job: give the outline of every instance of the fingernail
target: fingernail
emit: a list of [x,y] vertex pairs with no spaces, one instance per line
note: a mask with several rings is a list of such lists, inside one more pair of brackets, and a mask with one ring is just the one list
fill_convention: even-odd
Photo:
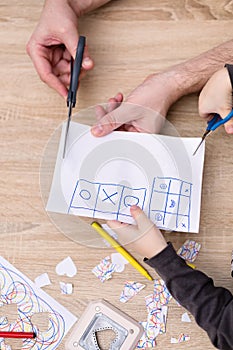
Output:
[[233,134],[233,125],[228,125],[230,126],[226,126],[226,129],[227,133],[232,134]]
[[83,63],[83,65],[88,66],[92,65],[92,61],[89,57],[85,57],[87,58],[84,58]]
[[130,209],[133,210],[137,210],[139,208],[135,205],[132,205]]
[[92,127],[92,133],[96,136],[100,136],[102,134],[103,130],[103,128],[101,124],[98,124]]

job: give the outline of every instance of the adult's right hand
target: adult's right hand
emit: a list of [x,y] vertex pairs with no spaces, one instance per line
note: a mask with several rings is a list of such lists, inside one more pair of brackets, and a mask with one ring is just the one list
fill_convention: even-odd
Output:
[[[101,118],[97,117],[97,124],[94,125],[91,130],[93,135],[97,137],[104,136],[117,129],[133,132],[159,133],[165,121],[165,118],[169,108],[179,97],[178,93],[179,89],[171,71],[153,74],[149,76],[125,98],[125,103],[118,103],[118,105],[113,104],[114,108],[107,109],[106,114],[103,113]],[[109,103],[113,102],[110,98]],[[117,102],[123,102],[122,101],[115,101]]]
[[[71,57],[75,58],[78,40],[79,39],[78,26],[78,21],[79,13],[72,8],[68,0],[46,0],[41,16],[40,20],[27,45],[27,52],[31,58],[36,69],[42,81],[43,81],[65,98],[67,97],[69,81],[70,81],[70,63]],[[87,71],[93,68],[93,62],[88,53],[87,46],[84,52],[84,56],[82,65],[83,71],[81,75],[82,77],[84,71]]]

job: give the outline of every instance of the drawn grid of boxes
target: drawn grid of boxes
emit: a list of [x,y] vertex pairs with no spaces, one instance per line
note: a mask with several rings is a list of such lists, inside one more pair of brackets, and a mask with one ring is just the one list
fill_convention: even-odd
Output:
[[137,205],[144,209],[147,192],[149,196],[148,216],[152,221],[156,223],[158,227],[164,229],[169,228],[180,229],[184,231],[189,231],[190,225],[190,215],[192,188],[192,184],[175,178],[167,177],[155,177],[153,183],[151,191],[145,188],[133,188],[120,184],[91,182],[83,179],[77,181],[69,206],[68,213],[79,215],[84,215],[85,213],[90,217],[98,217],[97,213],[103,213],[107,215],[111,215],[112,219],[120,220],[124,221],[124,217],[130,216],[130,206]]

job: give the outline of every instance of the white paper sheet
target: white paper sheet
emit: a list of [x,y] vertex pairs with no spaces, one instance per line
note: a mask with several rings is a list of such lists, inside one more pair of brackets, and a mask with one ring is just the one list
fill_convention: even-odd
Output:
[[46,210],[54,212],[97,218],[118,220],[129,223],[134,223],[130,213],[130,206],[135,204],[140,206],[148,216],[159,228],[164,229],[187,232],[198,232],[199,228],[202,180],[204,159],[204,142],[194,157],[193,153],[201,138],[183,138],[151,134],[120,132],[114,132],[109,135],[99,138],[92,136],[89,126],[72,122],[69,131],[67,153],[65,159],[62,159],[66,122],[63,126],[52,184]]
[[[14,324],[1,324],[0,327],[1,331],[8,331],[14,329],[14,331],[35,331],[37,335],[35,339],[26,339],[23,341],[22,350],[30,349],[53,350],[57,349],[63,338],[77,320],[75,316],[41,289],[34,283],[2,257],[0,257],[0,289],[1,293],[0,302],[0,306],[6,304],[16,303],[18,310],[18,318]],[[47,331],[41,332],[29,321],[33,315],[33,313],[44,312],[48,314],[49,320],[49,326]],[[0,350],[4,343],[4,339],[0,338]]]

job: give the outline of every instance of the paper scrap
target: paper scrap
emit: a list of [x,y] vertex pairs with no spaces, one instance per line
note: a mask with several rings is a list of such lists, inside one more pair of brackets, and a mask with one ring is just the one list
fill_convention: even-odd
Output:
[[191,320],[187,312],[186,312],[182,314],[181,321],[184,322],[191,322]]
[[71,122],[69,132],[66,158],[62,157],[66,127],[66,123],[63,124],[56,164],[50,193],[46,208],[47,211],[112,220],[117,220],[129,223],[135,223],[130,214],[130,206],[136,204],[142,208],[146,214],[159,228],[185,232],[199,232],[199,227],[201,196],[202,178],[204,159],[204,143],[193,158],[194,150],[200,141],[200,138],[183,138],[152,134],[116,131],[101,138],[96,138],[91,134],[89,126]]
[[12,350],[11,346],[9,345],[7,345],[2,342],[1,344],[1,348],[0,349],[3,350]]
[[69,277],[74,277],[77,273],[77,269],[72,259],[69,256],[57,264],[56,269],[56,273],[59,275],[67,275]]
[[160,318],[161,316],[160,329],[160,334],[162,334],[166,333],[166,324],[167,320],[168,306],[164,306],[164,304],[161,308],[161,313]]
[[186,335],[182,333],[178,336],[178,338],[171,337],[171,343],[179,343],[183,342],[188,341],[190,340],[190,336],[188,335]]
[[51,282],[47,273],[44,273],[42,274],[37,277],[36,277],[34,281],[38,288],[41,288],[48,285],[51,285]]
[[[1,277],[0,282],[0,286],[1,300],[4,300],[4,304],[17,304],[18,312],[18,318],[14,323],[3,325],[1,325],[1,331],[9,331],[13,329],[16,331],[35,331],[37,335],[36,339],[24,339],[23,342],[22,349],[30,349],[37,348],[41,350],[53,350],[59,347],[63,338],[78,319],[64,307],[46,293],[22,273],[1,256],[0,258],[0,273]],[[49,326],[47,331],[42,332],[29,322],[33,314],[39,312],[44,312],[48,314],[49,318]],[[6,349],[3,338],[0,338],[0,349]]]
[[112,274],[115,270],[115,265],[113,264],[112,263],[109,256],[107,256],[95,267],[94,267],[92,271],[101,282],[103,282],[107,280],[112,278]]
[[165,282],[161,279],[155,279],[154,282],[154,293],[149,295],[145,297],[146,303],[146,305],[148,312],[155,309],[160,308],[161,305],[166,305],[172,298],[172,297],[166,286]]
[[177,253],[180,257],[187,261],[192,263],[193,262],[195,261],[197,257],[201,247],[201,244],[193,240],[187,239],[184,243],[178,250]]
[[125,268],[125,265],[129,263],[120,253],[112,253],[111,256],[111,260],[112,262],[115,266],[115,272],[123,272]]
[[152,348],[156,346],[156,339],[149,339],[146,334],[147,322],[140,322],[140,323],[143,327],[144,328],[144,332],[142,336],[138,342],[137,347],[138,349],[142,349],[145,350],[147,348]]
[[73,285],[74,284],[70,283],[59,282],[60,286],[61,293],[67,295],[69,295],[73,293]]
[[144,288],[146,287],[146,285],[138,282],[130,281],[126,281],[122,292],[120,297],[120,301],[124,303],[125,303],[131,299],[136,295]]

